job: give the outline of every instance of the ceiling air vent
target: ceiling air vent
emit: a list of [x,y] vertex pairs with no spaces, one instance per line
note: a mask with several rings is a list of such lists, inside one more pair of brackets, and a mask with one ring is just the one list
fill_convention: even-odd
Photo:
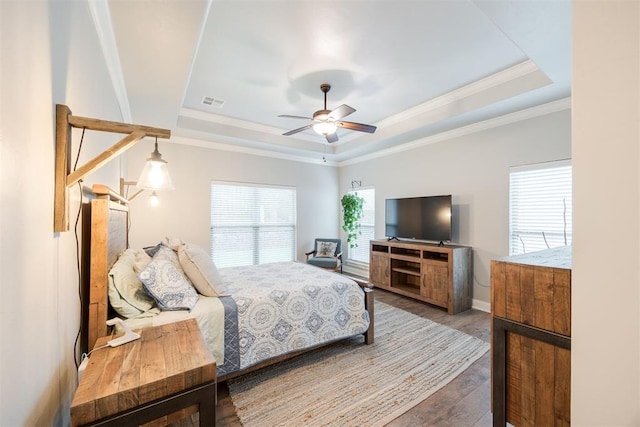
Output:
[[202,104],[218,108],[222,108],[225,102],[226,101],[218,99],[208,96],[204,96],[202,100]]

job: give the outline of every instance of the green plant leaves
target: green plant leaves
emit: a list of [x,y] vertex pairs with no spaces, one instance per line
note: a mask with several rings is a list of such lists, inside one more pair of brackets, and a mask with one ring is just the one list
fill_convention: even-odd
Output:
[[359,246],[354,241],[357,237],[357,236],[361,234],[359,221],[362,216],[364,199],[355,193],[347,193],[342,197],[341,202],[343,209],[343,223],[342,228],[347,234],[347,242],[351,248]]

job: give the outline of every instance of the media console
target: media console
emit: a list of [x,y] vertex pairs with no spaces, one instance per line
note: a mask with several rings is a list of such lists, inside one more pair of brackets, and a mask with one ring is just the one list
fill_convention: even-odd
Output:
[[436,244],[416,242],[381,240],[371,240],[370,245],[370,281],[374,286],[409,297],[445,308],[449,314],[456,314],[471,308],[472,298],[472,248],[467,246],[449,245],[440,246]]

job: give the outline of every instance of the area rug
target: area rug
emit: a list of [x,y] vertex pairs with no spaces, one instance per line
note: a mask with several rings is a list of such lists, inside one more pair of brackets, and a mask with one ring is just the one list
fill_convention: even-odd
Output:
[[231,397],[240,420],[245,427],[284,426],[382,426],[419,403],[451,381],[489,350],[489,343],[466,334],[380,302],[375,302],[375,345],[364,345],[361,337],[349,339],[241,377],[228,382]]

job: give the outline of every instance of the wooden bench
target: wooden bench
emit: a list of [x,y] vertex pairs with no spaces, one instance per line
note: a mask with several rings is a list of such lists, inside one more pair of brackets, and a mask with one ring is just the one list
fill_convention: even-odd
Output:
[[141,338],[121,346],[100,348],[110,340],[110,336],[99,338],[82,377],[71,406],[71,426],[90,425],[135,426],[156,420],[153,424],[166,425],[178,420],[199,409],[200,426],[215,426],[216,376],[215,360],[204,341],[195,319],[140,330]]

